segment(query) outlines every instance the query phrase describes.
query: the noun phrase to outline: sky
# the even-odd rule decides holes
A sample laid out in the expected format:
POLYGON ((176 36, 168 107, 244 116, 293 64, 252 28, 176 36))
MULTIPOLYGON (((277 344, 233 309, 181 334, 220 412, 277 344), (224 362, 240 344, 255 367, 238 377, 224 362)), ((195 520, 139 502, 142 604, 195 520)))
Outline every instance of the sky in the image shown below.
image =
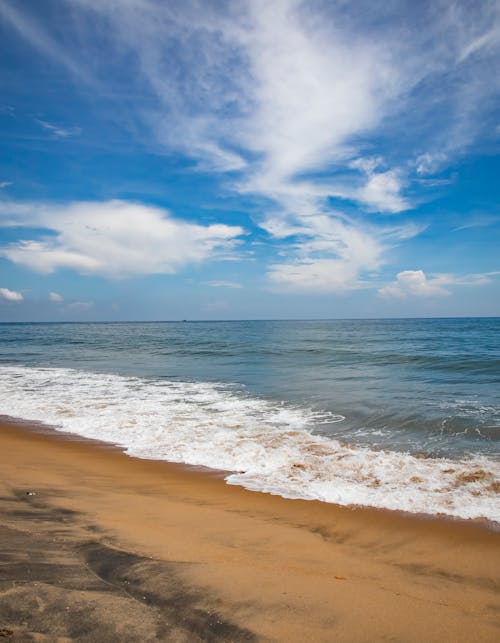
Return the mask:
POLYGON ((471 316, 500 316, 500 3, 495 0, 434 2, 315 0, 192 1, 188 0, 1 0, 0 11, 0 321, 157 320, 471 316))

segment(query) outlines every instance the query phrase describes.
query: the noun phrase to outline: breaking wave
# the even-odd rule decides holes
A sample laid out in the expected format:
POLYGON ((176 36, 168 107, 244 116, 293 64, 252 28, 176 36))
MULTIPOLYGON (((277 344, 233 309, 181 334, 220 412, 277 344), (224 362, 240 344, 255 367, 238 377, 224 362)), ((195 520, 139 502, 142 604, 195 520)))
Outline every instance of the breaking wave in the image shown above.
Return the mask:
POLYGON ((0 367, 0 414, 43 422, 63 431, 116 444, 131 456, 197 465, 229 471, 227 483, 241 485, 252 490, 272 493, 291 498, 314 499, 344 505, 361 505, 429 514, 443 514, 464 518, 484 518, 500 523, 500 463, 491 457, 479 456, 458 459, 421 457, 407 453, 352 445, 315 433, 321 424, 344 421, 343 416, 248 395, 235 387, 212 383, 153 379, 87 372, 64 368, 0 367))

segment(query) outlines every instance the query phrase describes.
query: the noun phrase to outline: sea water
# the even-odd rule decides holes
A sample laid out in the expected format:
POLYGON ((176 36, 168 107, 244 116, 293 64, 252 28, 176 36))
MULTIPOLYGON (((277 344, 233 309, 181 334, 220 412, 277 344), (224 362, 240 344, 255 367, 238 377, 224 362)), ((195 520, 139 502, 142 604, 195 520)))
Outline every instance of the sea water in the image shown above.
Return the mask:
POLYGON ((117 444, 132 456, 180 462, 230 471, 226 482, 291 498, 315 499, 345 505, 363 505, 415 512, 500 521, 500 319, 407 319, 375 320, 34 324, 0 324, 0 411, 2 415, 43 422, 61 430, 117 444))

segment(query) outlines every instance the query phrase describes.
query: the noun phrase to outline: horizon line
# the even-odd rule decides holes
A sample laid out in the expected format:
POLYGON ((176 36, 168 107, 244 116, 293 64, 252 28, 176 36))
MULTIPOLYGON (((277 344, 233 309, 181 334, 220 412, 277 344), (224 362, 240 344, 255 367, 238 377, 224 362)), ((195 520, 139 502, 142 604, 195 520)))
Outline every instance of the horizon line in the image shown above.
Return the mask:
POLYGON ((405 320, 433 320, 484 319, 500 319, 500 315, 461 315, 457 316, 396 316, 374 317, 335 317, 313 318, 252 318, 230 319, 164 319, 142 320, 16 320, 0 320, 0 324, 143 324, 166 323, 230 323, 253 322, 309 322, 332 321, 370 321, 405 320))

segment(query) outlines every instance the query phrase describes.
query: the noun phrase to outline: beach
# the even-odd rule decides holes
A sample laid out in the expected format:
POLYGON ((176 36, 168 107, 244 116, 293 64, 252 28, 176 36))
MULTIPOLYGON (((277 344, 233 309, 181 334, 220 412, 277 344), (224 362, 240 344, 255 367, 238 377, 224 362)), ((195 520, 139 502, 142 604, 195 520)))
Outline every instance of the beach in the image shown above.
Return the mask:
POLYGON ((2 420, 0 433, 1 499, 0 629, 9 640, 170 641, 235 641, 258 640, 295 641, 496 641, 500 632, 500 533, 486 522, 431 518, 375 509, 343 507, 315 501, 290 500, 225 484, 223 473, 129 457, 113 446, 23 423, 2 420))
POLYGON ((0 106, 0 449, 0 642, 91 643, 196 642, 355 643, 500 643, 500 81, 500 0, 425 2, 210 0, 0 0, 0 77, 4 91, 0 106))

